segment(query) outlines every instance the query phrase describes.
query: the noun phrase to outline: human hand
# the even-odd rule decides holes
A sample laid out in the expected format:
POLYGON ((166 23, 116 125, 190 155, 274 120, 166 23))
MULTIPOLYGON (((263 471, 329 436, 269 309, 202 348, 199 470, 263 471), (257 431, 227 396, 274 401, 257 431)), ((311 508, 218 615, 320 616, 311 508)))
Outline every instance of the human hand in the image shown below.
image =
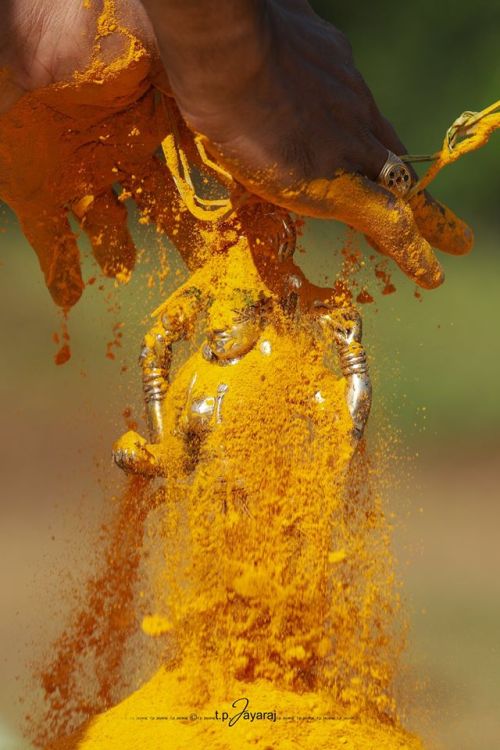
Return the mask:
POLYGON ((74 217, 91 242, 95 257, 106 276, 126 275, 134 265, 135 249, 127 227, 127 210, 112 187, 119 184, 124 190, 121 199, 132 196, 145 216, 171 232, 178 209, 177 193, 168 172, 154 155, 167 130, 154 85, 166 85, 148 20, 139 2, 116 2, 116 17, 101 12, 103 4, 92 2, 87 8, 81 0, 39 0, 37 13, 31 12, 31 0, 16 0, 12 7, 11 25, 0 38, 0 151, 0 196, 15 211, 25 234, 38 256, 47 285, 55 302, 66 310, 76 303, 83 289, 78 245, 67 217, 74 217))
POLYGON ((470 251, 473 232, 452 212, 423 192, 407 203, 375 183, 390 150, 399 155, 407 152, 394 130, 379 111, 369 90, 355 66, 349 44, 343 34, 316 16, 305 0, 269 0, 265 4, 244 0, 224 0, 223 7, 206 2, 188 3, 143 0, 153 22, 172 88, 181 112, 191 128, 207 137, 207 149, 250 191, 273 203, 305 215, 339 219, 365 234, 375 248, 394 259, 405 273, 423 288, 438 287, 445 277, 430 245, 457 256, 470 251))
MULTIPOLYGON (((123 199, 133 198, 141 212, 141 221, 151 221, 174 242, 190 270, 195 270, 203 261, 202 245, 206 242, 206 229, 183 207, 171 174, 155 153, 164 137, 175 126, 189 160, 202 169, 189 132, 171 98, 168 79, 163 71, 151 26, 140 3, 135 0, 115 0, 113 15, 97 1, 87 9, 81 0, 39 0, 39 15, 28 12, 29 0, 15 0, 15 25, 10 34, 0 35, 0 103, 0 197, 15 211, 25 234, 37 254, 50 293, 57 304, 67 310, 77 302, 84 288, 77 239, 68 220, 73 217, 89 239, 96 259, 105 275, 126 279, 135 262, 135 248, 127 227, 127 213, 123 199), (119 199, 114 189, 123 188, 119 199), (164 95, 171 99, 164 107, 164 95)), ((235 236, 231 222, 217 227, 223 245, 225 232, 235 236)), ((247 230, 255 222, 246 213, 237 219, 247 230)))
MULTIPOLYGON (((173 237, 189 266, 196 225, 184 212, 179 232, 177 194, 171 176, 153 154, 169 128, 154 89, 171 90, 159 64, 154 35, 138 1, 116 1, 116 17, 101 13, 101 4, 39 0, 38 14, 29 13, 29 0, 16 0, 11 20, 0 39, 0 195, 17 213, 23 230, 36 251, 50 291, 56 303, 67 310, 78 300, 83 288, 78 247, 67 216, 73 214, 90 239, 96 259, 107 275, 127 274, 134 264, 135 250, 126 225, 127 212, 112 187, 121 183, 124 197, 133 196, 144 215, 173 237)), ((363 158, 371 162, 363 171, 373 178, 379 166, 370 150, 374 137, 366 123, 371 119, 384 133, 379 141, 399 152, 392 129, 379 116, 369 93, 351 64, 341 62, 346 43, 341 35, 315 17, 304 2, 273 4, 273 12, 283 16, 279 42, 266 56, 252 85, 246 65, 241 71, 225 62, 235 81, 219 81, 225 98, 222 104, 208 84, 199 88, 196 69, 186 94, 172 68, 176 96, 192 126, 211 137, 213 151, 248 188, 272 201, 305 214, 337 217, 365 232, 379 249, 395 258, 423 286, 435 286, 442 278, 429 247, 414 224, 432 244, 459 255, 471 247, 472 234, 452 213, 422 194, 412 199, 415 221, 408 206, 364 178, 351 178, 349 170, 363 170, 363 158), (336 99, 350 104, 344 113, 327 108, 336 99), (328 101, 319 102, 313 84, 326 92, 328 101), (340 169, 347 173, 331 181, 322 179, 340 169), (303 65, 319 43, 314 64, 303 65), (327 68, 317 60, 329 59, 327 68), (234 103, 243 102, 240 113, 234 103)), ((275 30, 256 37, 258 50, 275 30)), ((251 67, 253 58, 247 45, 244 50, 251 67)))

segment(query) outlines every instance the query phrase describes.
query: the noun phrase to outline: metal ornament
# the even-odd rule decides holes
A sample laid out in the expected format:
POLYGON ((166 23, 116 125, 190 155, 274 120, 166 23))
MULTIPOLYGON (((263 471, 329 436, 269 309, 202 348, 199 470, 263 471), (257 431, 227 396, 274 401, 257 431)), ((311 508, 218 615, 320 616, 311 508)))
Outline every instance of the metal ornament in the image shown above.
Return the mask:
POLYGON ((388 151, 388 158, 383 166, 377 179, 378 183, 395 194, 401 196, 405 196, 410 190, 412 186, 412 175, 408 168, 400 158, 390 151, 388 151))
POLYGON ((341 371, 346 380, 346 402, 353 424, 352 434, 356 441, 360 440, 363 435, 370 411, 372 400, 372 387, 369 373, 366 353, 361 343, 362 333, 362 320, 358 311, 353 308, 330 308, 323 302, 319 301, 314 305, 320 312, 319 319, 322 325, 328 328, 333 332, 333 336, 336 346, 341 371))

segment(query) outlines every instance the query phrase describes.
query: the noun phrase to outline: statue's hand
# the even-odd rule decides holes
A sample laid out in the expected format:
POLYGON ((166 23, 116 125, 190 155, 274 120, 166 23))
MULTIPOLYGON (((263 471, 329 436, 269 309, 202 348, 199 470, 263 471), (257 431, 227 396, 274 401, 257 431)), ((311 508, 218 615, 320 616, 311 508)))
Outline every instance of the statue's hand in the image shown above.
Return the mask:
POLYGON ((141 435, 134 431, 128 431, 117 440, 113 447, 113 458, 115 462, 121 469, 127 473, 136 474, 153 477, 159 474, 161 470, 158 459, 154 451, 155 446, 149 445, 145 439, 141 435))

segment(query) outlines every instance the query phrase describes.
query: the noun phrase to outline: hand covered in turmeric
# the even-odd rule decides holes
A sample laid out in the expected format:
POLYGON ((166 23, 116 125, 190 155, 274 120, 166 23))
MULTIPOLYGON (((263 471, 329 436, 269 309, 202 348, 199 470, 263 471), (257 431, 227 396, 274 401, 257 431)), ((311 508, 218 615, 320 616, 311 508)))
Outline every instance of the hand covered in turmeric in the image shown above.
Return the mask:
MULTIPOLYGON (((172 92, 189 126, 206 137, 208 148, 247 189, 270 202, 305 215, 337 218, 365 233, 375 248, 395 259, 404 271, 423 287, 437 286, 444 278, 430 245, 458 255, 470 250, 472 232, 447 209, 420 192, 407 204, 373 182, 386 158, 388 148, 398 154, 406 151, 380 112, 354 64, 345 36, 318 18, 304 0, 225 0, 217 4, 202 0, 143 0, 152 22, 137 0, 12 0, 6 10, 6 22, 0 36, 0 197, 16 212, 22 228, 36 252, 54 302, 68 310, 79 298, 83 289, 78 246, 68 218, 73 216, 90 240, 97 261, 106 275, 127 274, 134 265, 135 251, 127 226, 124 198, 134 197, 144 215, 179 240, 174 220, 178 205, 172 178, 154 154, 169 128, 157 91, 172 92)), ((187 253, 187 231, 181 239, 187 253)))
POLYGON ((207 137, 206 147, 248 190, 286 209, 305 215, 338 219, 364 233, 375 248, 394 259, 405 273, 422 287, 437 287, 445 277, 430 245, 456 255, 467 253, 472 244, 472 232, 453 213, 423 192, 408 204, 375 183, 390 150, 400 156, 407 152, 389 122, 382 116, 368 88, 354 64, 349 43, 343 34, 317 16, 306 0, 222 0, 216 4, 205 0, 142 0, 153 23, 174 95, 184 117, 192 128, 207 137))
MULTIPOLYGON (((134 266, 135 248, 127 227, 127 212, 122 199, 132 196, 146 217, 156 221, 164 210, 171 210, 177 196, 169 173, 154 155, 167 129, 154 85, 163 74, 155 49, 154 36, 141 5, 135 2, 83 2, 79 0, 44 1, 17 0, 11 5, 4 36, 0 43, 0 197, 15 211, 25 234, 37 254, 49 290, 55 302, 66 310, 76 303, 83 289, 78 245, 68 219, 73 216, 91 242, 95 258, 106 275, 126 274, 134 266), (115 188, 122 186, 121 201, 115 188)), ((174 219, 166 216, 166 225, 174 219)))

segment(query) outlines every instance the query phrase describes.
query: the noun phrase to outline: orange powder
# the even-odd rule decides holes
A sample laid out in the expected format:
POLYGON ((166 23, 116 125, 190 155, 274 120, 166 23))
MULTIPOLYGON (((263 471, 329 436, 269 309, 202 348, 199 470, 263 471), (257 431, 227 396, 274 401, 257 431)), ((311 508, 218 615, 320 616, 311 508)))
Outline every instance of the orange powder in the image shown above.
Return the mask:
POLYGON ((36 672, 45 693, 45 709, 43 714, 28 717, 29 733, 36 746, 44 746, 52 737, 66 734, 78 724, 115 703, 123 681, 120 676, 127 642, 137 628, 136 606, 134 599, 143 551, 144 520, 158 502, 158 497, 142 478, 134 478, 119 499, 120 503, 103 533, 100 552, 101 560, 96 574, 86 583, 80 606, 76 607, 71 622, 51 648, 50 657, 36 672), (94 673, 94 679, 86 678, 89 662, 94 673))
MULTIPOLYGON (((164 405, 165 439, 156 449, 164 465, 163 502, 154 520, 163 553, 154 579, 153 606, 142 622, 145 635, 163 640, 170 655, 154 676, 119 705, 93 719, 73 735, 50 746, 56 748, 239 748, 345 747, 418 750, 421 744, 398 726, 391 684, 402 643, 397 590, 390 551, 390 529, 379 498, 368 481, 371 473, 362 445, 356 452, 351 433, 352 425, 345 401, 345 383, 333 370, 333 342, 323 337, 309 316, 289 320, 276 306, 263 325, 256 345, 235 364, 224 366, 206 360, 201 350, 192 354, 173 375, 164 405), (192 434, 190 402, 219 393, 224 385, 219 419, 201 437, 192 434), (215 717, 215 711, 235 711, 230 704, 245 696, 252 712, 276 712, 276 721, 243 719, 230 728, 215 717)), ((242 241, 201 270, 217 291, 204 324, 208 330, 227 324, 235 313, 266 290, 252 266, 248 246, 242 241)), ((100 643, 101 656, 117 653, 111 628, 100 643)), ((127 556, 127 543, 119 555, 127 556)), ((116 664, 106 674, 114 676, 116 664)))

